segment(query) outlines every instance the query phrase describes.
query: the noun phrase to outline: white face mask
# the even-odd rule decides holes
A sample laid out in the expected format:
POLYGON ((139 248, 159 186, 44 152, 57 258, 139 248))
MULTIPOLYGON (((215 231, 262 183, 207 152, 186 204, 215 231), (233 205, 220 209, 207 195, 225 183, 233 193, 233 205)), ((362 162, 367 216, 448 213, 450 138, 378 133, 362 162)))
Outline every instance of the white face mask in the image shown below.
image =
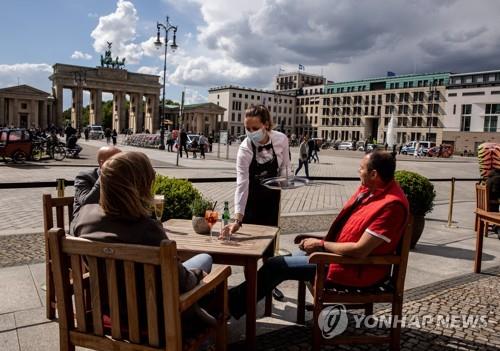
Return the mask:
POLYGON ((253 132, 246 130, 246 136, 256 145, 262 142, 265 138, 266 134, 264 130, 264 128, 262 128, 258 130, 253 132))

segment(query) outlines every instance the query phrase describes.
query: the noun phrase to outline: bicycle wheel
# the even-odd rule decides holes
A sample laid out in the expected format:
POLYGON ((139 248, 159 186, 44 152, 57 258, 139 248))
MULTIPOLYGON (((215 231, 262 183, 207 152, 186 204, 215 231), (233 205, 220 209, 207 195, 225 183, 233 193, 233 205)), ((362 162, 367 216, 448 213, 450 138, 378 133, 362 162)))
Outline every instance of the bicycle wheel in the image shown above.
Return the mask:
POLYGON ((66 156, 66 152, 64 148, 60 146, 55 146, 53 150, 53 157, 55 160, 60 161, 64 160, 66 156))
POLYGON ((43 149, 41 147, 37 146, 33 147, 33 148, 31 156, 32 160, 37 161, 39 161, 42 157, 43 149))

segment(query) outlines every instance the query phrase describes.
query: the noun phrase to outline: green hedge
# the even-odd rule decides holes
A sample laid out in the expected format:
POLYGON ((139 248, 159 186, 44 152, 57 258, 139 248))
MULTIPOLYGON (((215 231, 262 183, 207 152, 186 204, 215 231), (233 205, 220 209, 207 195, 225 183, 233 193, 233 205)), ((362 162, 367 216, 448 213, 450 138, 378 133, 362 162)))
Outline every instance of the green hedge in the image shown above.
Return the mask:
POLYGON ((436 195, 433 184, 425 177, 417 173, 408 171, 400 170, 402 171, 396 171, 395 176, 396 182, 397 180, 407 197, 410 207, 410 212, 416 216, 423 216, 433 210, 434 203, 434 199, 436 195))
POLYGON ((165 195, 165 207, 162 219, 164 221, 170 219, 192 219, 192 213, 191 206, 196 198, 201 198, 200 192, 188 181, 182 179, 170 178, 165 176, 157 175, 152 187, 152 193, 165 195))

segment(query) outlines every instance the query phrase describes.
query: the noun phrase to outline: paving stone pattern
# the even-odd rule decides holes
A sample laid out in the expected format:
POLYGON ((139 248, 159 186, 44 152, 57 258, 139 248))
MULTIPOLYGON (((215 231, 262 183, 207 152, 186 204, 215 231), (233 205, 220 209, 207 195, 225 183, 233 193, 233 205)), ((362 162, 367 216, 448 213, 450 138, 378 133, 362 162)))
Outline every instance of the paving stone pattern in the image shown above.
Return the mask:
MULTIPOLYGON (((411 350, 439 351, 446 350, 487 350, 496 351, 500 350, 500 302, 497 295, 500 290, 500 266, 483 271, 484 275, 470 274, 406 291, 403 315, 413 321, 410 325, 402 329, 401 350, 411 350), (416 316, 432 315, 454 316, 463 314, 473 316, 485 316, 485 324, 480 323, 475 327, 457 327, 451 328, 439 323, 417 326, 416 316)), ((257 342, 257 350, 309 350, 311 343, 311 320, 304 326, 292 326, 259 336, 257 342)), ((374 346, 355 346, 339 345, 335 347, 325 347, 324 350, 386 350, 388 345, 374 346)), ((345 333, 353 333, 357 334, 370 333, 378 335, 386 333, 382 330, 354 329, 354 319, 351 313, 349 317, 349 327, 345 333)), ((243 347, 243 342, 230 345, 229 350, 238 350, 243 347)), ((384 315, 389 310, 379 309, 374 312, 376 316, 384 315)))

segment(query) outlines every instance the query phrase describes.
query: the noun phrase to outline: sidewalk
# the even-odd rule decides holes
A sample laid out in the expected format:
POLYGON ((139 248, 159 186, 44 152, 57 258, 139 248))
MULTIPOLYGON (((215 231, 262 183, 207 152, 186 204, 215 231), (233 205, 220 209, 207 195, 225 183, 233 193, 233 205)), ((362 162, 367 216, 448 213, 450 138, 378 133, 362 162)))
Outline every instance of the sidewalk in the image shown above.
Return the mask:
MULTIPOLYGON (((466 329, 445 329, 441 330, 410 328, 404 329, 402 345, 404 349, 448 350, 462 344, 462 349, 500 350, 500 311, 498 297, 500 286, 500 241, 495 236, 485 237, 483 260, 484 274, 472 274, 472 269, 475 241, 471 203, 457 203, 455 210, 456 228, 446 228, 444 219, 447 214, 447 206, 438 206, 427 221, 424 233, 415 251, 410 254, 406 284, 406 302, 404 308, 405 314, 439 313, 443 314, 464 311, 476 314, 487 313, 488 325, 479 331, 466 329)), ((45 294, 41 287, 45 280, 43 263, 0 268, 0 351, 53 350, 58 348, 58 324, 46 320, 44 306, 45 294)), ((271 349, 299 350, 308 348, 311 328, 294 325, 296 304, 296 282, 285 282, 280 286, 286 297, 284 302, 274 301, 272 317, 258 319, 259 350, 271 349)), ((230 321, 229 331, 230 349, 237 350, 241 348, 240 342, 244 336, 244 319, 230 321)), ((281 237, 281 247, 294 251, 293 233, 281 237)), ((231 287, 243 279, 243 270, 234 267, 230 281, 231 287)), ((263 315, 263 306, 261 302, 258 315, 263 315)))

